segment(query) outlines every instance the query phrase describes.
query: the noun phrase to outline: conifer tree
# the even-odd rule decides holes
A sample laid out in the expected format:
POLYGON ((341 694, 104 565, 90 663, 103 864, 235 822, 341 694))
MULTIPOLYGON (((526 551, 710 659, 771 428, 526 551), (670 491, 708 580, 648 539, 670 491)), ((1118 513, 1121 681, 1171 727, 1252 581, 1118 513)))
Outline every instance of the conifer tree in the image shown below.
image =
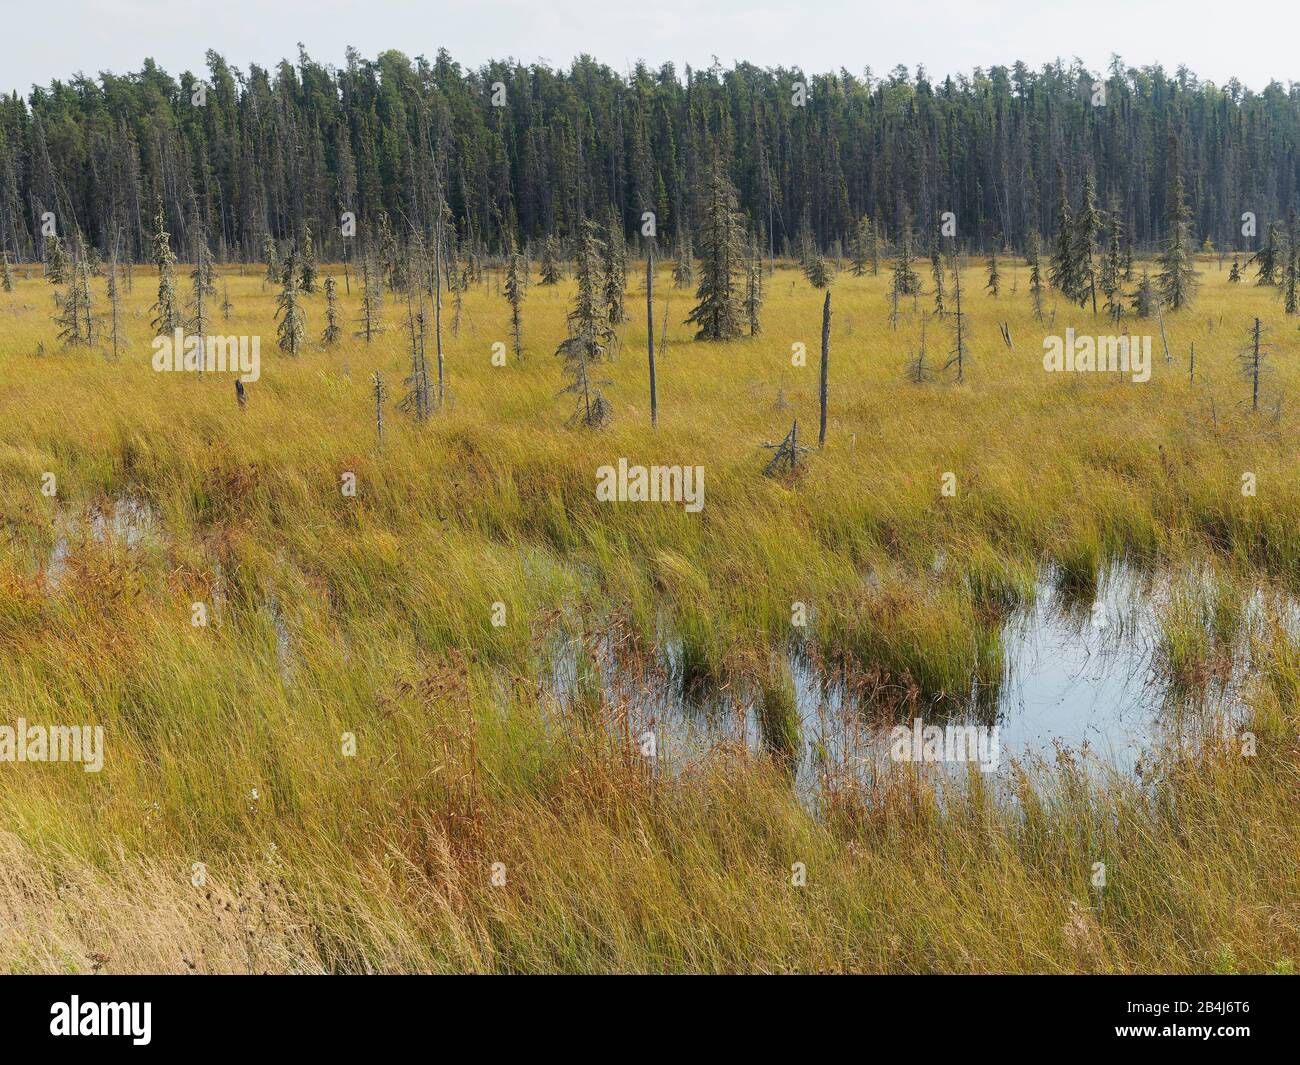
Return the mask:
POLYGON ((1058 204, 1057 211, 1057 229, 1049 269, 1049 278, 1052 285, 1072 302, 1083 302, 1080 293, 1081 285, 1078 267, 1074 259, 1075 249, 1073 217, 1069 206, 1068 191, 1064 169, 1058 161, 1057 169, 1058 204))
POLYGON ((194 264, 191 274, 192 300, 192 314, 189 326, 191 332, 201 337, 207 335, 210 318, 207 297, 211 294, 215 294, 215 269, 205 236, 200 230, 195 240, 194 264))
POLYGON ((1100 267, 1098 285, 1103 293, 1107 312, 1113 320, 1118 321, 1123 312, 1122 291, 1123 262, 1121 257, 1119 217, 1113 208, 1107 216, 1107 247, 1100 267))
POLYGON ((1001 275, 997 264, 996 238, 991 246, 987 264, 987 277, 986 290, 992 297, 997 298, 1000 292, 1001 275))
POLYGON ((1159 305, 1159 299, 1150 277, 1148 269, 1144 266, 1141 278, 1131 300, 1131 305, 1136 315, 1142 318, 1148 318, 1157 312, 1159 305))
POLYGON ((1238 283, 1242 280, 1241 275, 1241 270, 1239 257, 1234 255, 1233 261, 1228 279, 1230 283, 1238 283))
POLYGON ((404 412, 412 414, 417 421, 427 420, 432 411, 430 380, 426 355, 426 325, 424 309, 412 314, 410 300, 408 295, 408 326, 410 338, 410 372, 404 381, 409 390, 399 402, 398 408, 404 412))
POLYGON ((627 279, 627 265, 626 248, 622 224, 615 211, 611 210, 608 231, 608 239, 605 243, 604 270, 604 299, 611 330, 627 319, 624 303, 627 279))
POLYGON ((695 282, 694 253, 689 233, 683 233, 680 242, 673 272, 674 288, 688 288, 695 282))
POLYGON ((516 359, 522 358, 521 315, 521 309, 525 294, 521 275, 524 269, 512 235, 509 242, 509 260, 505 291, 506 297, 511 309, 511 317, 513 348, 516 359))
POLYGON ((112 346, 112 357, 115 361, 119 356, 121 341, 120 329, 121 313, 121 302, 119 284, 119 267, 115 243, 109 267, 106 289, 109 306, 109 339, 112 346))
POLYGON ((1098 235, 1102 225, 1102 216, 1095 203, 1095 181, 1090 171, 1084 177, 1080 207, 1073 219, 1071 239, 1071 250, 1072 266, 1077 283, 1077 300, 1081 306, 1091 298, 1094 315, 1097 311, 1097 283, 1095 259, 1098 243, 1098 235))
POLYGON ((9 293, 13 292, 14 288, 13 275, 7 251, 0 252, 0 287, 4 292, 9 293))
POLYGON ((1300 307, 1297 301, 1297 281, 1300 270, 1300 263, 1297 246, 1293 242, 1288 251, 1283 277, 1283 285, 1285 310, 1287 314, 1296 314, 1300 307))
POLYGON ((1261 381, 1266 371, 1264 365, 1267 353, 1263 343, 1263 331, 1260 319, 1256 316, 1249 331, 1249 343, 1246 349, 1239 354, 1238 359, 1242 375, 1251 382, 1252 389, 1251 411, 1258 411, 1261 389, 1261 381))
POLYGON ((1197 282, 1192 245, 1192 214, 1185 201, 1184 184, 1181 172, 1178 139, 1172 135, 1169 140, 1168 164, 1170 173, 1170 184, 1168 202, 1167 233, 1164 249, 1160 257, 1161 269, 1159 284, 1162 302, 1172 310, 1177 310, 1191 303, 1197 282))
POLYGON ((557 285, 560 280, 560 271, 559 256, 556 238, 552 235, 547 237, 543 243, 540 264, 540 284, 546 286, 557 285))
POLYGON ((595 224, 588 218, 581 223, 576 266, 577 291, 574 308, 568 316, 569 334, 555 352, 564 360, 563 371, 568 382, 560 394, 574 396, 576 408, 567 424, 599 429, 608 423, 612 415, 612 408, 599 389, 608 382, 593 380, 591 368, 605 358, 611 338, 609 321, 603 297, 602 243, 597 237, 595 224))
POLYGON ((378 245, 379 266, 389 291, 394 293, 406 289, 406 280, 404 276, 403 261, 396 236, 392 230, 387 212, 381 211, 379 217, 379 230, 378 245))
POLYGON ((66 251, 62 239, 56 234, 48 234, 45 239, 44 249, 45 274, 46 280, 52 285, 61 285, 67 283, 69 279, 69 269, 66 251))
POLYGON ((697 293, 698 302, 687 319, 698 326, 696 340, 729 340, 741 336, 742 311, 736 276, 742 265, 741 229, 736 206, 735 192, 725 174, 720 156, 715 155, 711 167, 703 205, 703 227, 701 235, 701 275, 697 293))
POLYGON ((463 310, 463 303, 464 295, 469 286, 468 268, 463 266, 458 275, 453 270, 448 279, 448 287, 451 293, 453 302, 453 315, 452 330, 453 336, 459 336, 460 323, 463 310))
POLYGON ((304 223, 301 245, 301 291, 306 294, 313 294, 316 290, 318 267, 310 224, 304 223))
POLYGON ((826 260, 813 244, 807 244, 802 264, 803 273, 810 284, 816 289, 826 289, 830 283, 830 276, 826 260))
POLYGON ((280 350, 294 357, 299 356, 306 332, 306 317, 301 302, 299 286, 299 270, 295 255, 292 251, 286 263, 287 267, 281 293, 277 299, 277 342, 280 350))
POLYGON ((334 277, 328 275, 323 284, 325 299, 326 327, 321 336, 321 343, 325 346, 333 346, 338 342, 341 332, 338 322, 337 287, 334 277))
POLYGON ((943 317, 946 312, 945 303, 944 270, 937 241, 932 247, 931 254, 931 266, 934 291, 934 313, 939 317, 943 317))
POLYGON ((157 302, 152 307, 156 314, 151 324, 160 333, 171 333, 182 324, 176 289, 175 274, 175 256, 171 249, 162 202, 158 200, 156 209, 153 254, 154 262, 158 269, 159 279, 157 302))
POLYGON ((363 337, 368 344, 372 342, 375 335, 383 330, 381 315, 382 301, 382 286, 379 272, 368 247, 362 256, 362 295, 361 316, 358 320, 361 328, 353 334, 357 337, 363 337))
POLYGON ((273 237, 268 233, 265 237, 263 243, 263 254, 266 264, 265 282, 270 283, 280 283, 282 279, 282 269, 276 243, 273 237))
POLYGON ((853 275, 859 277, 864 275, 871 258, 871 244, 872 224, 870 218, 864 214, 854 228, 851 244, 851 258, 853 275))
POLYGON ((92 343, 91 291, 89 266, 84 256, 76 254, 67 272, 69 276, 67 292, 61 296, 56 293, 55 300, 59 313, 54 318, 59 328, 58 337, 65 346, 85 346, 92 343))
POLYGON ((920 279, 913 268, 911 222, 910 213, 905 210, 900 234, 898 254, 894 267, 892 289, 897 297, 917 294, 920 289, 920 279))
POLYGON ((955 367, 957 383, 964 381, 964 367, 967 349, 966 342, 965 317, 961 303, 960 270, 954 262, 953 272, 954 314, 954 346, 944 369, 955 367))
POLYGON ((1036 318, 1041 322, 1043 317, 1041 255, 1041 238, 1036 230, 1031 230, 1029 236, 1026 257, 1030 272, 1029 286, 1032 304, 1036 318))
POLYGON ((756 237, 751 241, 746 274, 746 287, 744 301, 745 316, 749 329, 750 336, 756 336, 762 331, 759 316, 760 309, 763 301, 761 252, 756 237))
POLYGON ((1276 286, 1278 282, 1278 272, 1280 255, 1279 246, 1279 228, 1277 222, 1271 222, 1268 228, 1265 244, 1247 260, 1247 265, 1254 264, 1257 268, 1256 284, 1264 286, 1276 286))

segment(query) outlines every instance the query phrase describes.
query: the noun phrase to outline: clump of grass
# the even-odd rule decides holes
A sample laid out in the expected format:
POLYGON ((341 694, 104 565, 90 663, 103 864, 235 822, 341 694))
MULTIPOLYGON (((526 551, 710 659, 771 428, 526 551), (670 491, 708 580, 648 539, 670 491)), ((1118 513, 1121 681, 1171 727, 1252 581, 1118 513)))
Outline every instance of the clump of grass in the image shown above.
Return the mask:
POLYGON ((797 768, 800 753, 801 731, 795 684, 788 662, 781 655, 772 655, 759 681, 757 695, 754 705, 763 745, 776 761, 789 773, 797 768))

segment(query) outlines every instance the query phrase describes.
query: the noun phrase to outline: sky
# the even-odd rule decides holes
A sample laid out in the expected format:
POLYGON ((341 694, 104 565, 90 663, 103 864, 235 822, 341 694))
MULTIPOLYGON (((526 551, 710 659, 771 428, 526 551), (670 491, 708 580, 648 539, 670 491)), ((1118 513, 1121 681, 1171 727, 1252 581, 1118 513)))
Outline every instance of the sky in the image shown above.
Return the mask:
POLYGON ((82 73, 135 71, 148 56, 171 74, 205 71, 204 53, 212 47, 239 69, 296 58, 299 41, 316 60, 341 66, 348 44, 369 58, 388 48, 431 58, 441 46, 465 67, 501 58, 563 66, 582 52, 623 72, 641 58, 653 67, 670 60, 680 69, 743 60, 762 66, 798 67, 810 74, 839 70, 885 74, 901 63, 912 69, 922 63, 932 78, 1023 60, 1031 66, 1079 57, 1090 70, 1103 72, 1116 52, 1130 65, 1162 64, 1171 72, 1183 64, 1203 79, 1222 84, 1234 76, 1251 89, 1300 76, 1300 64, 1289 29, 1297 24, 1294 3, 1260 0, 1238 7, 1223 0, 822 0, 808 4, 785 0, 652 0, 640 5, 624 0, 39 0, 0 0, 0 91, 29 94, 31 85, 82 73))

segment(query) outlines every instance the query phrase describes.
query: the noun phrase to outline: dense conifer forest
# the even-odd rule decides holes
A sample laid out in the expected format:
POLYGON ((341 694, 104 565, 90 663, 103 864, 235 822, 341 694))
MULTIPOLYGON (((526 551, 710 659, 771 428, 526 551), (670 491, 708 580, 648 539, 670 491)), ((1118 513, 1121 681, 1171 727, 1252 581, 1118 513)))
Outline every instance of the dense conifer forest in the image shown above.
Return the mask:
POLYGON ((387 50, 372 61, 351 50, 337 69, 300 52, 296 63, 240 70, 210 51, 205 72, 174 77, 150 60, 138 73, 75 77, 0 101, 0 246, 16 261, 41 257, 41 215, 54 212, 62 236, 80 230, 99 251, 148 261, 158 199, 173 239, 188 252, 203 233, 220 261, 260 259, 265 243, 315 233, 325 257, 342 256, 338 216, 351 210, 364 225, 386 218, 398 233, 432 232, 436 204, 445 201, 457 242, 500 255, 515 232, 526 247, 552 236, 572 243, 584 219, 622 218, 628 237, 639 234, 642 211, 655 210, 661 243, 700 227, 711 155, 719 152, 756 239, 777 256, 809 246, 848 249, 863 215, 873 220, 884 240, 898 240, 902 230, 951 209, 962 222, 959 241, 969 249, 1027 248, 1031 235, 1054 233, 1062 199, 1076 205, 1090 176, 1098 206, 1117 215, 1125 243, 1151 248, 1167 237, 1170 144, 1179 144, 1193 237, 1227 250, 1253 247, 1241 234, 1241 213, 1254 212, 1262 235, 1270 221, 1284 222, 1297 201, 1300 86, 1272 83, 1261 91, 1200 81, 1191 71, 1126 67, 1117 57, 1101 78, 1077 61, 1031 70, 1020 62, 938 79, 921 69, 815 75, 751 66, 618 71, 584 56, 566 70, 499 62, 468 71, 441 49, 432 60, 387 50))

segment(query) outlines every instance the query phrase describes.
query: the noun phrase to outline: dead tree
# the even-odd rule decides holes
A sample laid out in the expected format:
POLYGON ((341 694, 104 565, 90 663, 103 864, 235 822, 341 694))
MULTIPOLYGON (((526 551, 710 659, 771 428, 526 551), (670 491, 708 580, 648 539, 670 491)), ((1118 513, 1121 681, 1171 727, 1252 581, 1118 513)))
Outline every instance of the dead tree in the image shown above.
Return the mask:
POLYGON ((792 424, 792 428, 783 441, 778 444, 765 442, 761 446, 766 449, 773 449, 775 453, 764 469, 764 476, 774 477, 781 474, 792 475, 797 469, 800 455, 807 453, 813 449, 797 443, 797 418, 792 424))
POLYGON ((829 353, 831 309, 831 293, 827 291, 824 302, 822 321, 820 379, 820 401, 819 448, 824 447, 826 438, 828 414, 829 353))
POLYGON ((653 289, 654 269, 654 250, 652 245, 647 251, 646 268, 646 294, 647 334, 650 404, 652 427, 657 427, 657 386, 654 343, 653 289))

